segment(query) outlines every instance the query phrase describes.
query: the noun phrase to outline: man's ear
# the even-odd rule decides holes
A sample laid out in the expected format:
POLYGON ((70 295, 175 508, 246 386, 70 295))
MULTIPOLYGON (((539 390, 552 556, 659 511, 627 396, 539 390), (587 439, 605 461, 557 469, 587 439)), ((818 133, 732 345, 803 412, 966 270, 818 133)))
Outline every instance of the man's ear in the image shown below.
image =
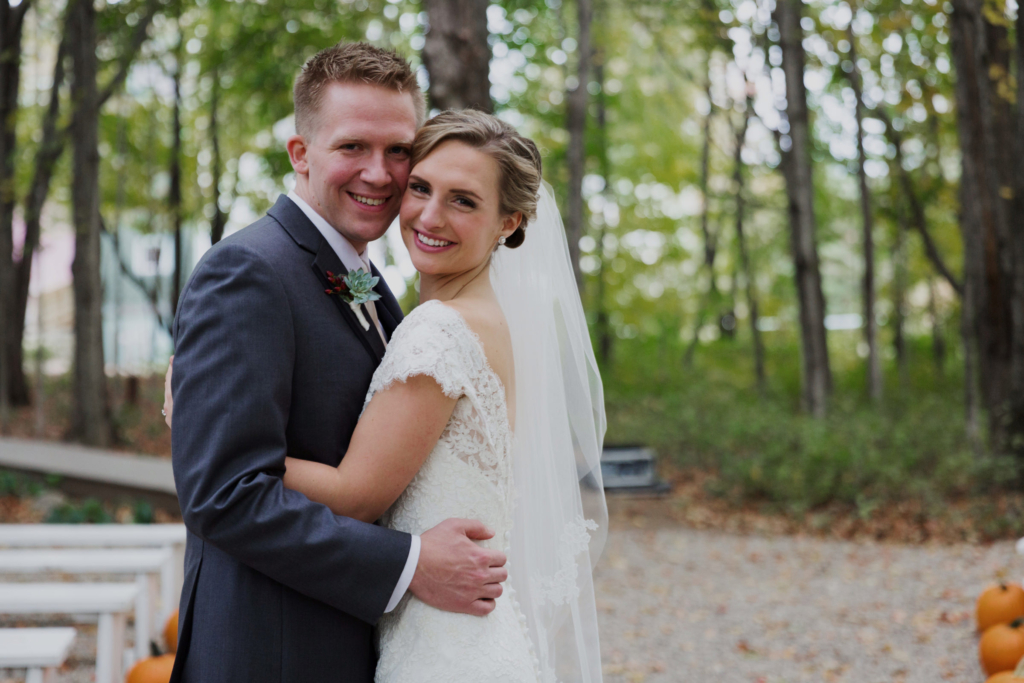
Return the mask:
POLYGON ((297 174, 304 175, 308 175, 308 163, 306 158, 307 150, 306 142, 303 136, 296 134, 288 138, 286 145, 291 165, 297 174))

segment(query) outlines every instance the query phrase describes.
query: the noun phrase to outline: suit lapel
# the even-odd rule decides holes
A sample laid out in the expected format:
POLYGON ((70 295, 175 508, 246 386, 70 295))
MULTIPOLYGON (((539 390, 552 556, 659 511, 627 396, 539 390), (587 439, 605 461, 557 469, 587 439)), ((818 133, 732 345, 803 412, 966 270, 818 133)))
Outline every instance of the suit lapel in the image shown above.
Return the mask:
MULTIPOLYGON (((301 209, 284 194, 267 213, 277 220, 299 246, 316 255, 312 265, 325 289, 329 286, 327 271, 343 276, 348 272, 334 250, 301 209)), ((378 362, 382 360, 385 350, 379 334, 373 325, 368 311, 363 307, 364 318, 371 322, 370 330, 365 330, 349 305, 336 296, 331 296, 337 308, 371 354, 378 362)), ((401 317, 401 311, 382 277, 375 290, 383 296, 381 301, 388 300, 389 305, 376 307, 388 339, 401 317), (381 311, 387 307, 387 315, 381 316, 381 311), (395 320, 396 309, 399 316, 395 320), (389 307, 393 301, 394 308, 389 307)), ((374 274, 379 276, 379 272, 374 268, 374 274)))
MULTIPOLYGON (((331 295, 332 301, 378 362, 382 359, 385 351, 383 343, 377 331, 374 327, 368 311, 363 308, 363 313, 370 326, 368 330, 364 329, 349 304, 343 301, 337 296, 331 295)), ((326 289, 330 286, 327 277, 327 271, 343 276, 348 272, 332 248, 326 240, 323 240, 312 265, 326 289)))

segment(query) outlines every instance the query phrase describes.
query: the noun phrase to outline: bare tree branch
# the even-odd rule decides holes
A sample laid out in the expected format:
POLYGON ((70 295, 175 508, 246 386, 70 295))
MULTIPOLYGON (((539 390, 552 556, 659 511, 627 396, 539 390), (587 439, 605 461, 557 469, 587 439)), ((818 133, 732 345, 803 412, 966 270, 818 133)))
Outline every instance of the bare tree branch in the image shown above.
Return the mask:
POLYGON ((877 107, 871 112, 885 124, 887 136, 896 149, 895 165, 899 170, 901 183, 909 205, 911 217, 911 222, 922 238, 926 254, 938 273, 947 280, 961 298, 964 294, 964 284, 956 278, 945 262, 928 229, 927 220, 924 210, 909 172, 903 165, 902 150, 902 137, 893 124, 892 120, 882 108, 877 107))
POLYGON ((124 261, 119 249, 119 239, 116 232, 111 232, 107 227, 106 222, 101 215, 100 220, 101 231, 110 237, 115 248, 115 255, 121 272, 124 276, 144 293, 161 327, 170 335, 172 334, 172 321, 166 320, 159 309, 158 294, 155 288, 150 288, 139 276, 134 273, 128 264, 124 261))

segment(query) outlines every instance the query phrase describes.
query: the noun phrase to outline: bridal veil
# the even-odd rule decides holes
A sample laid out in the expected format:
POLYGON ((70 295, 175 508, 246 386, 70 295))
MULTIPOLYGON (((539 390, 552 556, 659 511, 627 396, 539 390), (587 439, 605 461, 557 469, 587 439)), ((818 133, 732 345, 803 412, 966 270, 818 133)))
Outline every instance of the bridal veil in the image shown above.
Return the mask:
POLYGON ((542 183, 536 219, 529 224, 525 241, 518 249, 498 249, 491 266, 492 283, 509 325, 513 344, 516 390, 516 422, 513 462, 516 496, 510 544, 509 581, 526 621, 543 683, 599 683, 602 677, 592 570, 607 536, 607 513, 599 464, 606 425, 602 385, 568 251, 564 228, 549 185, 542 183))

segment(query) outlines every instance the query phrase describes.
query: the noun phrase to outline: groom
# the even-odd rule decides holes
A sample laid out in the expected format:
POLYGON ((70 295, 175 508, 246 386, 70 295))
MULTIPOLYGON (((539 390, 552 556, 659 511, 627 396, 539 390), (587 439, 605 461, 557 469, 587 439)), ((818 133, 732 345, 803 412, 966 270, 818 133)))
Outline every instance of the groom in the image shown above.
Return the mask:
POLYGON ((506 580, 505 556, 474 544, 492 535, 479 521, 447 520, 419 537, 342 517, 282 485, 286 455, 337 466, 348 447, 373 373, 403 313, 382 279, 376 290, 382 299, 365 305, 366 329, 348 305, 325 293, 327 274, 363 268, 380 275, 367 258, 366 243, 381 237, 398 213, 410 170, 410 148, 425 108, 413 71, 399 55, 363 44, 338 45, 311 57, 296 80, 294 92, 296 134, 286 143, 296 177, 296 190, 279 199, 262 219, 216 245, 201 260, 181 295, 175 326, 173 461, 176 486, 188 534, 177 654, 172 681, 203 683, 279 681, 283 683, 371 682, 374 672, 373 624, 408 592, 438 609, 483 616, 493 610, 493 584, 506 580))

